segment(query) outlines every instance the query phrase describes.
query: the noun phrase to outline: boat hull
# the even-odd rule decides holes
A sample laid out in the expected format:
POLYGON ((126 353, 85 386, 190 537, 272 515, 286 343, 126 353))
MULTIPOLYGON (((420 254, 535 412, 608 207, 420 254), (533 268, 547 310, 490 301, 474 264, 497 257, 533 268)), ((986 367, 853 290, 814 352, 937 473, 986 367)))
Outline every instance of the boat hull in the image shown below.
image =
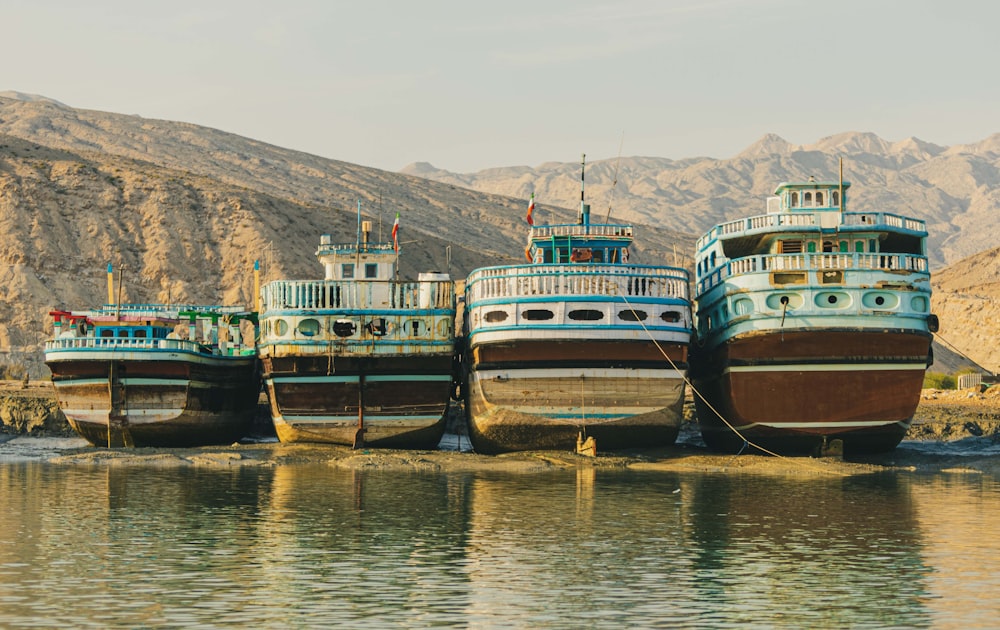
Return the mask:
POLYGON ((529 450, 575 450, 579 436, 593 437, 601 451, 668 446, 675 442, 683 417, 684 375, 687 365, 687 346, 683 344, 660 344, 672 361, 666 360, 658 347, 651 342, 599 341, 542 341, 535 339, 522 342, 513 341, 479 346, 473 349, 467 363, 471 366, 466 377, 466 407, 471 443, 477 452, 488 454, 529 450))
POLYGON ((138 358, 120 358, 125 355, 139 353, 119 353, 119 358, 71 358, 47 357, 59 406, 73 429, 94 446, 181 447, 231 443, 247 435, 251 430, 255 416, 260 385, 256 357, 189 357, 182 353, 171 353, 167 356, 138 358))
POLYGON ((427 449, 437 448, 445 429, 445 417, 453 391, 453 355, 449 354, 364 357, 336 356, 333 363, 325 356, 303 356, 263 357, 264 380, 276 433, 283 443, 312 442, 356 446, 427 449), (361 426, 365 430, 358 440, 361 426))
POLYGON ((930 333, 902 330, 816 330, 755 333, 739 336, 713 348, 693 351, 691 372, 700 427, 705 443, 711 448, 732 453, 753 446, 785 454, 814 454, 834 440, 842 440, 845 453, 882 452, 895 448, 905 435, 918 404, 931 343, 930 333))

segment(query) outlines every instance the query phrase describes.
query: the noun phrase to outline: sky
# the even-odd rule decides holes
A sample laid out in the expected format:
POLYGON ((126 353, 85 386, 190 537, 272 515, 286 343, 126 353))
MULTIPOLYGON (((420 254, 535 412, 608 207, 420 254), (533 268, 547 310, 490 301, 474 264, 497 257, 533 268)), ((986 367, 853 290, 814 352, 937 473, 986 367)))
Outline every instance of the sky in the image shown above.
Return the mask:
POLYGON ((73 107, 194 123, 329 158, 395 171, 417 161, 459 173, 493 167, 577 161, 586 152, 588 161, 626 156, 731 158, 770 132, 799 145, 848 131, 872 132, 891 142, 913 137, 944 146, 976 142, 1000 131, 1000 2, 963 0, 844 0, 822 3, 809 0, 443 0, 439 1, 243 0, 158 1, 0 0, 0 40, 5 60, 0 70, 0 89, 47 96, 73 107))

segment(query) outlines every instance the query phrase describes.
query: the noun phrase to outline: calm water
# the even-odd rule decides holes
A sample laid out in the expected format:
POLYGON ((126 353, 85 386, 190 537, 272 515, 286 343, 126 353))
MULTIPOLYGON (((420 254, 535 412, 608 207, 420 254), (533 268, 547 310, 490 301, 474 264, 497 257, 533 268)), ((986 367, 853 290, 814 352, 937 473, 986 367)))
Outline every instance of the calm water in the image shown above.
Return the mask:
POLYGON ((535 474, 431 474, 339 471, 320 464, 262 469, 216 469, 61 465, 31 461, 0 464, 0 627, 331 627, 669 627, 996 627, 1000 618, 1000 543, 997 536, 1000 490, 997 480, 981 475, 881 474, 849 479, 588 471, 535 474))

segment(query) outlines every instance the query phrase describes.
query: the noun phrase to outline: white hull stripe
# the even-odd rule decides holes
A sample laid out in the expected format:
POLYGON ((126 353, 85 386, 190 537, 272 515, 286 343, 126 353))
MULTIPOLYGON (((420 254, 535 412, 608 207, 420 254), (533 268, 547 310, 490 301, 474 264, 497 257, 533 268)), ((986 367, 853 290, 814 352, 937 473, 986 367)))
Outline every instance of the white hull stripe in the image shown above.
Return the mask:
MULTIPOLYGON (((327 415, 323 416, 297 416, 285 415, 274 418, 275 423, 291 425, 330 424, 357 425, 359 416, 355 415, 331 416, 327 415)), ((364 417, 364 424, 400 424, 415 423, 424 424, 436 422, 441 419, 443 414, 434 415, 410 415, 406 416, 368 415, 364 417)))
POLYGON ((577 412, 566 412, 564 407, 522 406, 508 406, 503 407, 528 415, 539 416, 556 420, 575 420, 584 422, 588 420, 597 420, 622 419, 638 415, 660 411, 664 406, 646 407, 607 407, 598 405, 593 407, 580 408, 577 412))
MULTIPOLYGON (((148 387, 152 386, 169 387, 188 387, 212 388, 225 387, 223 383, 200 381, 193 381, 186 379, 135 378, 124 378, 117 381, 125 386, 141 386, 148 387)), ((96 379, 72 379, 55 381, 55 386, 60 389, 70 389, 80 386, 107 385, 109 381, 107 377, 96 379)))
POLYGON ((845 372, 868 371, 925 371, 926 364, 902 363, 860 364, 820 364, 810 363, 808 364, 762 365, 750 366, 730 366, 724 372, 729 373, 780 372, 845 372))
POLYGON ((527 368, 523 369, 476 370, 473 374, 480 380, 494 379, 498 377, 514 380, 534 379, 578 378, 582 376, 588 378, 619 379, 632 379, 637 378, 661 380, 675 380, 683 378, 683 372, 671 369, 596 368, 527 368))
MULTIPOLYGON (((184 408, 159 408, 155 409, 125 409, 123 415, 127 417, 132 424, 150 424, 160 422, 181 416, 184 412, 184 408)), ((75 420, 107 426, 109 410, 81 409, 74 409, 68 408, 63 410, 64 415, 75 420)))
MULTIPOLYGON (((310 383, 356 383, 360 380, 358 375, 350 375, 344 376, 331 375, 327 376, 306 376, 274 377, 265 380, 269 384, 278 384, 291 383, 295 384, 310 383)), ((447 374, 418 375, 365 375, 365 383, 380 382, 450 382, 452 377, 447 374)))

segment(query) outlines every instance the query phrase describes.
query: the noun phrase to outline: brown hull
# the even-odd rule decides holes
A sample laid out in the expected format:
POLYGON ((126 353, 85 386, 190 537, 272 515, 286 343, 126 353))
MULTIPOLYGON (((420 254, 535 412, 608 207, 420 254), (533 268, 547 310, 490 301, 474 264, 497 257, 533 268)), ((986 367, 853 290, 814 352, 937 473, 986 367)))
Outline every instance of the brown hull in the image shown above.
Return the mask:
POLYGON ((662 346, 678 369, 674 369, 652 343, 579 341, 569 342, 531 342, 483 345, 472 350, 473 364, 467 376, 466 405, 471 441, 476 452, 489 454, 529 450, 574 450, 580 433, 595 438, 600 451, 667 446, 675 442, 682 419, 687 348, 679 345, 662 346))
POLYGON ((453 390, 452 377, 452 356, 419 356, 403 357, 353 358, 336 357, 335 371, 329 371, 327 357, 284 357, 264 359, 264 378, 276 432, 282 443, 309 442, 357 446, 428 449, 436 448, 444 432, 445 416, 453 390), (361 442, 357 441, 359 425, 365 427, 361 442), (361 404, 364 409, 363 417, 358 411, 361 404))
POLYGON ((894 449, 906 433, 918 404, 930 345, 930 335, 915 332, 823 331, 748 335, 728 342, 709 352, 696 352, 692 359, 692 381, 698 393, 695 397, 702 434, 709 447, 729 452, 745 448, 745 442, 733 429, 752 444, 781 453, 813 453, 835 439, 842 440, 846 452, 879 452, 894 449))
POLYGON ((255 415, 260 383, 255 357, 208 366, 180 360, 120 361, 85 360, 49 361, 58 402, 74 431, 95 446, 120 447, 194 446, 232 443, 250 432, 255 415))

